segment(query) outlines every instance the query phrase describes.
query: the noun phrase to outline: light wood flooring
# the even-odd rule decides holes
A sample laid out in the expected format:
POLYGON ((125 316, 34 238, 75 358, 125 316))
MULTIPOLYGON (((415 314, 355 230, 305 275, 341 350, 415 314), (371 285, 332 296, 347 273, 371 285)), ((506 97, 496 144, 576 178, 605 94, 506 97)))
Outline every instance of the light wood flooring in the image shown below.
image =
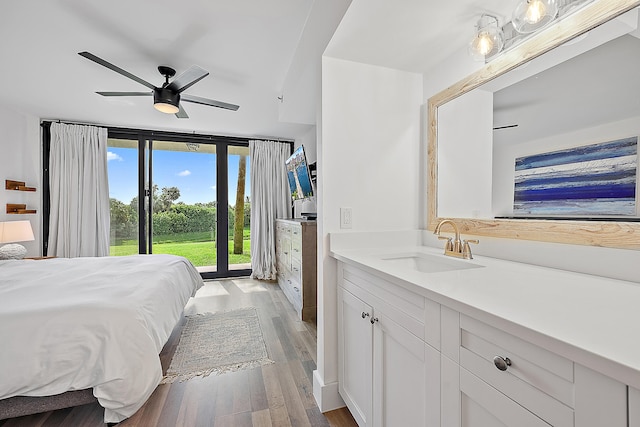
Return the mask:
MULTIPOLYGON (((296 427, 300 426, 325 427, 358 427, 346 408, 322 414, 315 403, 312 390, 312 373, 316 365, 316 330, 314 324, 299 321, 293 308, 277 285, 244 278, 206 282, 185 308, 186 315, 256 306, 270 358, 276 363, 257 368, 158 386, 152 396, 136 414, 118 425, 118 427, 177 427, 296 427)), ((103 409, 96 403, 82 406, 1 421, 0 427, 103 427, 103 409)), ((183 321, 176 328, 161 354, 163 370, 167 369, 178 341, 183 321)))

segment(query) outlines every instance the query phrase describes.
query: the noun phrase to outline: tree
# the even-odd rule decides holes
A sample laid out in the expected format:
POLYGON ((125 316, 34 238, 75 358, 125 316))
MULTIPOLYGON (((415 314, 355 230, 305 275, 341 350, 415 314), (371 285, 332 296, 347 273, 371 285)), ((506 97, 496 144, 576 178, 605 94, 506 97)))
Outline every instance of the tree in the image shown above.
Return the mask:
POLYGON ((246 156, 241 155, 239 161, 238 181, 237 186, 235 210, 234 233, 234 247, 233 254, 243 254, 243 239, 244 217, 244 199, 245 187, 246 165, 246 156))
POLYGON ((155 193, 158 186, 154 185, 154 210, 158 212, 164 212, 169 211, 171 207, 176 200, 180 198, 180 190, 176 187, 163 187, 160 194, 156 200, 155 193))

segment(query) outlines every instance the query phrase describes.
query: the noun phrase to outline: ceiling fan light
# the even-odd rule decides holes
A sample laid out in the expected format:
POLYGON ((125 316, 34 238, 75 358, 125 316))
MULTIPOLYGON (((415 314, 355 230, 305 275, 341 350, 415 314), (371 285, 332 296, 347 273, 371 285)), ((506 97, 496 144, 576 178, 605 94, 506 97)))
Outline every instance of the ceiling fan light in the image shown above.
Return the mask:
POLYGON ((178 112, 179 108, 173 105, 167 103, 163 103, 162 102, 158 103, 154 104, 155 109, 161 112, 169 114, 174 114, 178 112))
POLYGON ((515 29, 520 33, 531 33, 553 21, 556 17, 558 13, 558 7, 555 0, 521 0, 516 7, 513 13, 513 17, 512 22, 515 29))
POLYGON ((159 111, 168 114, 175 114, 179 111, 179 107, 180 95, 173 92, 167 89, 160 88, 155 90, 154 91, 154 108, 159 111))

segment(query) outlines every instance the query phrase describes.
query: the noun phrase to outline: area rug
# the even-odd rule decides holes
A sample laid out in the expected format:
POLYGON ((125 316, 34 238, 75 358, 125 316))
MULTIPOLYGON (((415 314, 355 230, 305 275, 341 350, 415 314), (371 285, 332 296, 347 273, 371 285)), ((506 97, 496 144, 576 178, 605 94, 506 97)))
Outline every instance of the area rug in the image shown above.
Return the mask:
POLYGON ((269 359, 256 309, 252 307, 223 312, 202 314, 188 316, 177 347, 169 368, 161 383, 171 383, 175 381, 183 381, 200 376, 207 376, 211 374, 218 374, 256 367, 275 362, 269 359))

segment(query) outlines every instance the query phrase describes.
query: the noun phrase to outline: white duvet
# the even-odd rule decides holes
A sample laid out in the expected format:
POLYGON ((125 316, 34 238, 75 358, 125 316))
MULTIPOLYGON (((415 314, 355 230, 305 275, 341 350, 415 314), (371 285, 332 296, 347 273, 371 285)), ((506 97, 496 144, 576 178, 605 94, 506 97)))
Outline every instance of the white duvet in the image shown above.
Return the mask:
POLYGON ((159 354, 180 317, 187 301, 202 284, 202 278, 186 258, 169 255, 135 255, 124 257, 115 257, 6 261, 0 261, 0 399, 16 396, 47 396, 80 389, 93 388, 94 395, 105 409, 105 422, 119 422, 133 415, 150 396, 162 378, 159 354))

